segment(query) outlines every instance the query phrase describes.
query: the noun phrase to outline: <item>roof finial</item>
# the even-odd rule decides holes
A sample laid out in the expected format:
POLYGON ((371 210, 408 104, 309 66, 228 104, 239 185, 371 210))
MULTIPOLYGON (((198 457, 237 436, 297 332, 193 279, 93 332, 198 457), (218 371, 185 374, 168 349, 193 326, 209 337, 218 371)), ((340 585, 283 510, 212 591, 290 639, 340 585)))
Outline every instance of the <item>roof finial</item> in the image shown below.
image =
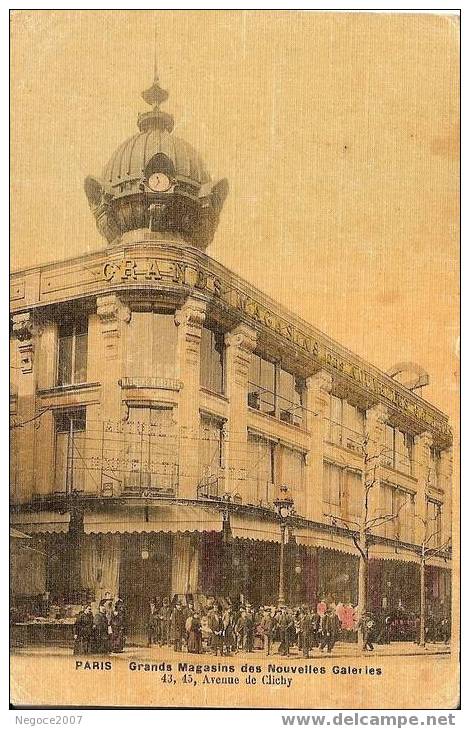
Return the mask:
POLYGON ((138 125, 141 130, 152 128, 166 129, 171 132, 174 125, 174 119, 170 114, 160 111, 160 106, 168 97, 168 92, 160 86, 157 68, 157 17, 155 13, 154 34, 154 58, 153 81, 152 85, 147 89, 142 92, 141 96, 146 103, 153 107, 153 111, 139 114, 138 121, 138 125))

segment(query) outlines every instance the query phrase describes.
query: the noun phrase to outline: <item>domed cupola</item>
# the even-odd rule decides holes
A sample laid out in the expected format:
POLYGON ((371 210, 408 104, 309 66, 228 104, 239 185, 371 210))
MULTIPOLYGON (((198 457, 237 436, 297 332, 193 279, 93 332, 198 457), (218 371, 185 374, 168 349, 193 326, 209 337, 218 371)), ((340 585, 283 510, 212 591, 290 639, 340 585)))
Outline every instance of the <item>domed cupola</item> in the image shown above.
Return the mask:
POLYGON ((157 76, 152 86, 142 93, 142 99, 153 108, 138 115, 139 132, 126 140, 118 147, 105 167, 101 178, 87 177, 85 181, 85 191, 99 231, 105 237, 109 244, 118 243, 122 235, 128 231, 143 229, 170 234, 204 250, 212 240, 228 190, 228 181, 224 179, 214 183, 198 153, 186 142, 172 133, 174 122, 173 117, 159 108, 168 97, 168 93, 160 87, 157 76))

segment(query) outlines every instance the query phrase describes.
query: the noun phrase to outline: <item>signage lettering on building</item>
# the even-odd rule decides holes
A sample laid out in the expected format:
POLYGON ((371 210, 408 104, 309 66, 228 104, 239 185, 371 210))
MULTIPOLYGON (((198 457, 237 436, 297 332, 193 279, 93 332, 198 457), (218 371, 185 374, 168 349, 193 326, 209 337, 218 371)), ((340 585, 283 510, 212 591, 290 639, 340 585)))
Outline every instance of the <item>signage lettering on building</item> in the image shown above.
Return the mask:
POLYGON ((339 354, 331 351, 322 343, 302 331, 292 323, 287 321, 250 296, 239 291, 231 286, 224 289, 222 281, 216 276, 200 267, 176 260, 149 258, 127 258, 117 261, 106 262, 103 267, 103 275, 106 281, 113 283, 127 282, 145 283, 154 281, 169 282, 190 287, 217 296, 230 306, 237 309, 253 321, 266 327, 289 342, 300 348, 328 370, 333 370, 356 381, 360 386, 391 403, 393 407, 420 421, 446 435, 450 435, 451 431, 447 422, 437 417, 420 403, 415 403, 385 381, 345 359, 339 354))

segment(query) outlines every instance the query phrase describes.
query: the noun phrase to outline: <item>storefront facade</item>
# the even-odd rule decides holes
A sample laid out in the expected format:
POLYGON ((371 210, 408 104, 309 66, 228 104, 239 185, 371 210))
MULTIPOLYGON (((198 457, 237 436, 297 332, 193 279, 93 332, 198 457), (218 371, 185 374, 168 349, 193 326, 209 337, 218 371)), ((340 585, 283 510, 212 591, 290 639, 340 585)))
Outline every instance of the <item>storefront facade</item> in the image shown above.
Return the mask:
MULTIPOLYGON (((227 190, 226 181, 213 183, 195 150, 172 134, 173 119, 159 109, 158 87, 149 89, 153 110, 139 117, 139 132, 118 148, 100 179, 86 178, 86 193, 99 230, 108 243, 102 251, 12 274, 11 490, 12 525, 37 543, 34 574, 27 585, 20 577, 23 555, 13 559, 12 595, 20 612, 67 613, 67 605, 101 599, 106 592, 124 597, 136 634, 143 634, 148 601, 154 596, 197 600, 212 597, 271 604, 278 600, 281 538, 284 533, 285 600, 298 604, 327 596, 354 604, 357 599, 358 552, 354 537, 363 514, 364 441, 380 450, 370 517, 395 516, 370 531, 371 567, 370 601, 383 604, 390 580, 380 557, 380 544, 394 552, 385 564, 399 570, 403 560, 419 561, 423 544, 434 547, 434 568, 450 571, 452 440, 448 417, 394 379, 372 367, 235 275, 204 252, 215 231, 227 190), (281 486, 289 487, 295 510, 284 530, 274 505, 281 486)), ((448 601, 449 579, 431 577, 430 593, 448 601)), ((406 576, 420 589, 416 569, 406 576)))

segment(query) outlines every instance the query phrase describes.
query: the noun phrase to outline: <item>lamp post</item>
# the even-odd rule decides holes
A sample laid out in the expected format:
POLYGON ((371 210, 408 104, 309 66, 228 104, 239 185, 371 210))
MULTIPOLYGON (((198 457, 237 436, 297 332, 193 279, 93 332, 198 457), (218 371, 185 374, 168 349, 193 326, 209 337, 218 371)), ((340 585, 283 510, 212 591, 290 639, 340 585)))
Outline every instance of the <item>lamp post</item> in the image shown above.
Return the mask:
POLYGON ((274 500, 274 505, 277 513, 280 519, 281 536, 280 553, 279 583, 278 604, 281 605, 285 604, 285 587, 284 583, 285 567, 285 543, 286 531, 288 524, 288 519, 294 510, 294 502, 291 493, 286 485, 281 485, 278 498, 274 500))

